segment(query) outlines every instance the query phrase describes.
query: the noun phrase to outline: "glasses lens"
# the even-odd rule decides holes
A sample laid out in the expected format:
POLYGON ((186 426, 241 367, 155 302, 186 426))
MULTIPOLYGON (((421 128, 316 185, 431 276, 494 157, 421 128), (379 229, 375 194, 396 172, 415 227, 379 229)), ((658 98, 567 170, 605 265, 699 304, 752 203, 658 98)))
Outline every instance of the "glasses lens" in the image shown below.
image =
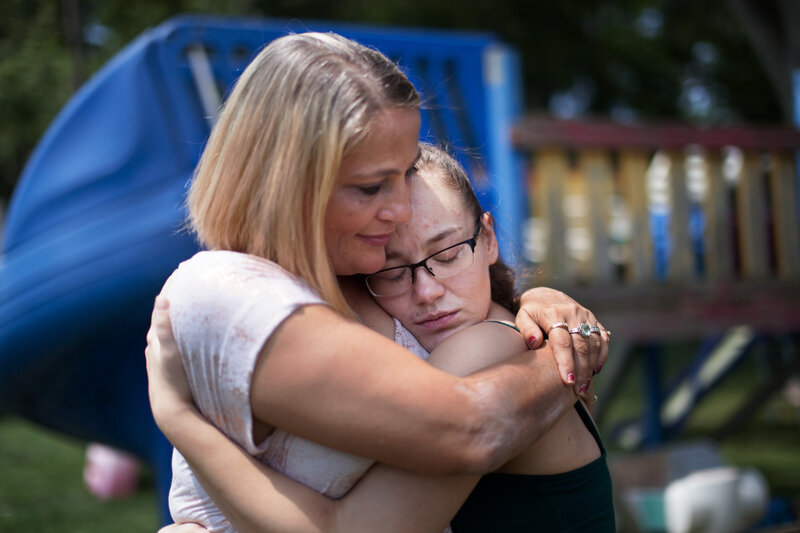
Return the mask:
POLYGON ((374 296, 393 296, 401 294, 407 291, 411 286, 412 279, 410 267, 403 267, 380 272, 366 277, 367 286, 374 296))
POLYGON ((435 276, 443 278, 457 274, 465 270, 473 263, 474 255, 472 248, 469 243, 462 243, 458 245, 444 250, 431 257, 427 261, 428 266, 435 276))

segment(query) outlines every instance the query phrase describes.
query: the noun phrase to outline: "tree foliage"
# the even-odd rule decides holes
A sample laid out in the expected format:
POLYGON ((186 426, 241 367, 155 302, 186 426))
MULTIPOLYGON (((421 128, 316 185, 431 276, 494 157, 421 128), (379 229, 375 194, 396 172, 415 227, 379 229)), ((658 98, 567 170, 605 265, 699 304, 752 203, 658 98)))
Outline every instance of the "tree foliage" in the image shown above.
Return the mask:
POLYGON ((55 114, 81 82, 142 31, 177 13, 196 12, 310 20, 325 20, 397 26, 418 26, 445 29, 491 31, 519 50, 523 65, 527 109, 542 110, 562 116, 602 115, 619 120, 689 120, 710 123, 731 122, 779 122, 782 116, 779 101, 739 21, 725 0, 553 0, 533 2, 518 0, 463 0, 455 4, 450 0, 430 0, 412 7, 404 0, 269 0, 232 0, 224 3, 207 0, 4 0, 0 6, 0 108, 5 111, 0 116, 0 198, 8 196, 35 144, 55 114))
POLYGON ((68 52, 63 46, 58 30, 59 12, 52 2, 39 6, 25 0, 7 0, 3 5, 0 22, 0 110, 0 167, 0 195, 7 197, 30 152, 50 121, 72 92, 70 81, 70 62, 68 52))

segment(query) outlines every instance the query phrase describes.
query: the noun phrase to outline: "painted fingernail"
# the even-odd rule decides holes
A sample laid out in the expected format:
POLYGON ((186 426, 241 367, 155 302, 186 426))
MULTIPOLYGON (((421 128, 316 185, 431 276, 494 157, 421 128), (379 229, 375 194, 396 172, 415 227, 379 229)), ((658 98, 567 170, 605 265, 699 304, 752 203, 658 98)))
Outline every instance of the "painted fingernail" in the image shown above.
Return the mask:
POLYGON ((528 337, 527 343, 529 347, 532 347, 534 344, 535 340, 535 336, 532 335, 528 337))
POLYGON ((603 363, 598 363, 595 368, 595 374, 598 374, 601 370, 603 367, 603 363))
POLYGON ((585 394, 588 388, 588 385, 586 384, 582 384, 579 389, 579 393, 582 395, 585 394))
POLYGON ((574 373, 568 373, 567 376, 567 382, 570 384, 574 384, 575 382, 575 377, 574 373))

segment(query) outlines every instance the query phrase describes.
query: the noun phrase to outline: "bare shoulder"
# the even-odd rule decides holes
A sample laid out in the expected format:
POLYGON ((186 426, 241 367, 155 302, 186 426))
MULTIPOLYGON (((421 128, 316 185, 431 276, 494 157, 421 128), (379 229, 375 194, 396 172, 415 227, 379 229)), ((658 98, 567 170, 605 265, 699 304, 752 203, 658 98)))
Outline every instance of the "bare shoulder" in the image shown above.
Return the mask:
POLYGON ((437 367, 450 373, 458 375, 465 375, 500 362, 527 349, 521 334, 513 328, 513 317, 506 309, 495 309, 495 304, 487 320, 466 328, 455 333, 442 342, 432 353, 428 362, 437 367))

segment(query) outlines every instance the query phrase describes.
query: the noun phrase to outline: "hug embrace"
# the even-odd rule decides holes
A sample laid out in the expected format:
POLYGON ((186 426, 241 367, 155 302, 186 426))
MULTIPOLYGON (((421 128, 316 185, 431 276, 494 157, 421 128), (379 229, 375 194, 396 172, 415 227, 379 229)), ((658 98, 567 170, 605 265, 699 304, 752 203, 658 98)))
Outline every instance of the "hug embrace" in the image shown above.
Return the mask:
POLYGON ((201 158, 188 197, 190 226, 206 249, 180 265, 166 283, 156 303, 146 351, 152 411, 159 426, 175 447, 170 507, 174 523, 163 531, 397 532, 548 531, 615 532, 611 484, 602 443, 591 417, 591 379, 607 357, 609 337, 592 313, 558 291, 535 287, 516 297, 513 272, 500 261, 492 216, 479 205, 463 169, 444 150, 418 143, 420 96, 402 72, 381 53, 334 34, 307 33, 286 36, 268 44, 242 74, 224 107, 201 158))

